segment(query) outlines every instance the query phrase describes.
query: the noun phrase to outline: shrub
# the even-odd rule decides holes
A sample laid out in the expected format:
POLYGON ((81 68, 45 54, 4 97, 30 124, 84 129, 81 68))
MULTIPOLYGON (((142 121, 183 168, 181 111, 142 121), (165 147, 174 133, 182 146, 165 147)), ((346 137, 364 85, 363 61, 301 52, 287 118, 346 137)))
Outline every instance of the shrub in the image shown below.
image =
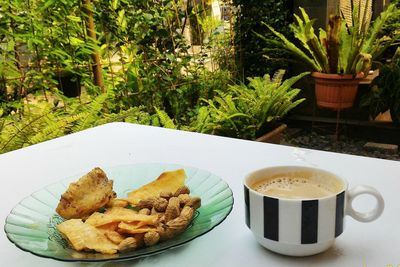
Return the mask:
POLYGON ((200 108, 196 120, 192 125, 192 129, 198 132, 234 137, 253 140, 263 133, 261 132, 270 124, 279 121, 292 109, 306 99, 293 100, 301 90, 292 88, 294 84, 308 73, 302 73, 296 76, 283 81, 284 70, 279 70, 272 78, 267 74, 261 77, 248 78, 249 82, 248 85, 243 84, 230 86, 227 92, 218 92, 218 94, 213 100, 204 100, 208 104, 200 108))

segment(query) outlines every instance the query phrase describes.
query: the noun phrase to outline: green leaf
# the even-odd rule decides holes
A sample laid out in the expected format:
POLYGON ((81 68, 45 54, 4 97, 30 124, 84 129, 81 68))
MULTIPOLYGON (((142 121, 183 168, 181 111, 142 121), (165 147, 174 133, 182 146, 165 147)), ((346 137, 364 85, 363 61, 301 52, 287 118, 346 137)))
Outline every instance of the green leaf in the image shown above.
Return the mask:
POLYGON ((82 21, 80 17, 75 16, 71 15, 68 15, 67 18, 71 21, 77 22, 81 22, 82 21))
POLYGON ((177 128, 173 121, 168 115, 165 111, 161 110, 156 107, 155 106, 156 113, 160 121, 161 126, 172 129, 177 129, 177 128))
POLYGON ((74 37, 71 36, 69 39, 71 43, 71 45, 75 46, 79 46, 86 43, 85 42, 85 41, 82 40, 78 38, 74 37))
POLYGON ((112 10, 116 10, 119 6, 119 0, 112 0, 111 2, 111 6, 112 10))
MULTIPOLYGON (((291 52, 296 56, 301 59, 307 64, 314 70, 317 71, 321 71, 321 68, 315 60, 311 58, 294 44, 287 39, 284 35, 278 32, 270 26, 266 24, 262 23, 266 26, 279 38, 283 41, 283 44, 286 49, 291 52)), ((262 39, 268 42, 268 39, 264 38, 263 36, 256 33, 256 35, 260 37, 262 39)))

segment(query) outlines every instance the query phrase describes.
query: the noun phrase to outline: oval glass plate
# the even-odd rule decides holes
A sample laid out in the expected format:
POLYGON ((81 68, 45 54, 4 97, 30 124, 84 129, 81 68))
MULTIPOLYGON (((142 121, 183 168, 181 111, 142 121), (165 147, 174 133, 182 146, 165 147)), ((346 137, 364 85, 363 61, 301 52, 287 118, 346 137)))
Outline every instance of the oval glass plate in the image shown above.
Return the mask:
POLYGON ((5 231, 9 240, 21 249, 32 253, 38 256, 64 261, 104 261, 132 259, 152 255, 184 244, 210 231, 224 220, 232 210, 233 204, 233 197, 232 192, 226 182, 210 172, 192 167, 170 164, 149 163, 145 164, 126 165, 108 168, 103 168, 109 179, 114 180, 114 189, 118 197, 125 197, 128 192, 155 179, 164 171, 184 168, 187 175, 186 184, 191 190, 191 195, 200 196, 202 200, 202 206, 197 210, 195 218, 185 232, 176 237, 153 246, 140 249, 134 251, 110 255, 86 252, 78 252, 70 248, 67 243, 54 227, 63 220, 54 212, 62 193, 66 190, 70 183, 79 179, 83 174, 70 177, 59 182, 48 186, 34 193, 16 205, 6 219, 5 231))

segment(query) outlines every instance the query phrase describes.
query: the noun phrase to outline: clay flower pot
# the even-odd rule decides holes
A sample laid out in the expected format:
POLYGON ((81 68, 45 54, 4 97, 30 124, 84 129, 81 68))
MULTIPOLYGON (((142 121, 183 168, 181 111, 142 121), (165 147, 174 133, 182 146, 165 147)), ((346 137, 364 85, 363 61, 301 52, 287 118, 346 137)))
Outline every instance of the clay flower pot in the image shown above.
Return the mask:
POLYGON ((283 134, 287 127, 287 125, 283 123, 279 123, 272 129, 266 133, 256 139, 256 141, 261 142, 267 143, 280 144, 283 139, 283 134))
POLYGON ((352 107, 358 90, 358 85, 364 74, 361 73, 355 76, 351 74, 329 74, 317 72, 313 72, 311 75, 315 81, 315 93, 318 107, 327 108, 335 110, 339 110, 352 107))

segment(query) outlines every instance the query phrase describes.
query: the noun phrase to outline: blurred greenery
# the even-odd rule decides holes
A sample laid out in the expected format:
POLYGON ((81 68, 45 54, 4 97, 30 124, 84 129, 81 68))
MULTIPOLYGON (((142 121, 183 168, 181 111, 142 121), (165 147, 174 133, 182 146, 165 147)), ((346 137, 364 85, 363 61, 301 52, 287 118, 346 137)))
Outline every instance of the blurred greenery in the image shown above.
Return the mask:
POLYGON ((364 95, 361 102, 361 106, 368 107, 370 115, 374 118, 380 113, 390 110, 391 117, 394 123, 398 125, 400 124, 400 47, 398 47, 395 53, 390 61, 385 64, 381 66, 379 76, 372 82, 371 89, 368 94, 364 95))
POLYGON ((288 57, 286 52, 278 49, 274 46, 267 45, 254 34, 257 33, 274 40, 279 40, 262 24, 265 23, 283 31, 283 33, 290 33, 289 25, 293 19, 292 16, 292 1, 286 0, 271 1, 259 0, 233 0, 233 5, 238 8, 235 26, 235 36, 236 58, 239 65, 241 77, 243 80, 247 77, 261 76, 267 73, 272 75, 276 70, 288 68, 288 62, 284 59, 288 57), (268 57, 264 56, 268 53, 268 57))
POLYGON ((273 36, 261 22, 289 31, 288 25, 291 21, 291 2, 287 0, 272 1, 240 0, 218 2, 223 6, 223 21, 211 16, 211 0, 90 0, 97 39, 88 36, 88 13, 82 0, 0 0, 0 153, 6 152, 79 131, 108 122, 121 121, 249 139, 254 139, 275 122, 280 120, 294 107, 302 102, 298 97, 299 89, 293 89, 294 83, 306 74, 283 80, 283 70, 271 77, 276 70, 288 67, 285 53, 266 46, 253 32, 273 36), (104 88, 99 88, 94 81, 93 65, 95 52, 100 56, 104 88), (273 53, 279 60, 263 57, 266 50, 273 53), (70 83, 63 83, 63 77, 70 77, 70 83), (75 92, 66 92, 76 85, 75 92))
POLYGON ((309 73, 306 72, 283 81, 285 70, 278 70, 271 79, 269 73, 261 77, 248 78, 249 82, 248 85, 242 84, 234 85, 230 86, 227 92, 218 91, 218 95, 211 100, 205 100, 207 105, 199 109, 197 119, 193 126, 195 131, 205 133, 221 135, 231 137, 237 137, 252 140, 266 133, 268 126, 279 121, 291 110, 305 100, 304 98, 295 100, 295 98, 301 90, 292 88, 296 82, 309 73))

